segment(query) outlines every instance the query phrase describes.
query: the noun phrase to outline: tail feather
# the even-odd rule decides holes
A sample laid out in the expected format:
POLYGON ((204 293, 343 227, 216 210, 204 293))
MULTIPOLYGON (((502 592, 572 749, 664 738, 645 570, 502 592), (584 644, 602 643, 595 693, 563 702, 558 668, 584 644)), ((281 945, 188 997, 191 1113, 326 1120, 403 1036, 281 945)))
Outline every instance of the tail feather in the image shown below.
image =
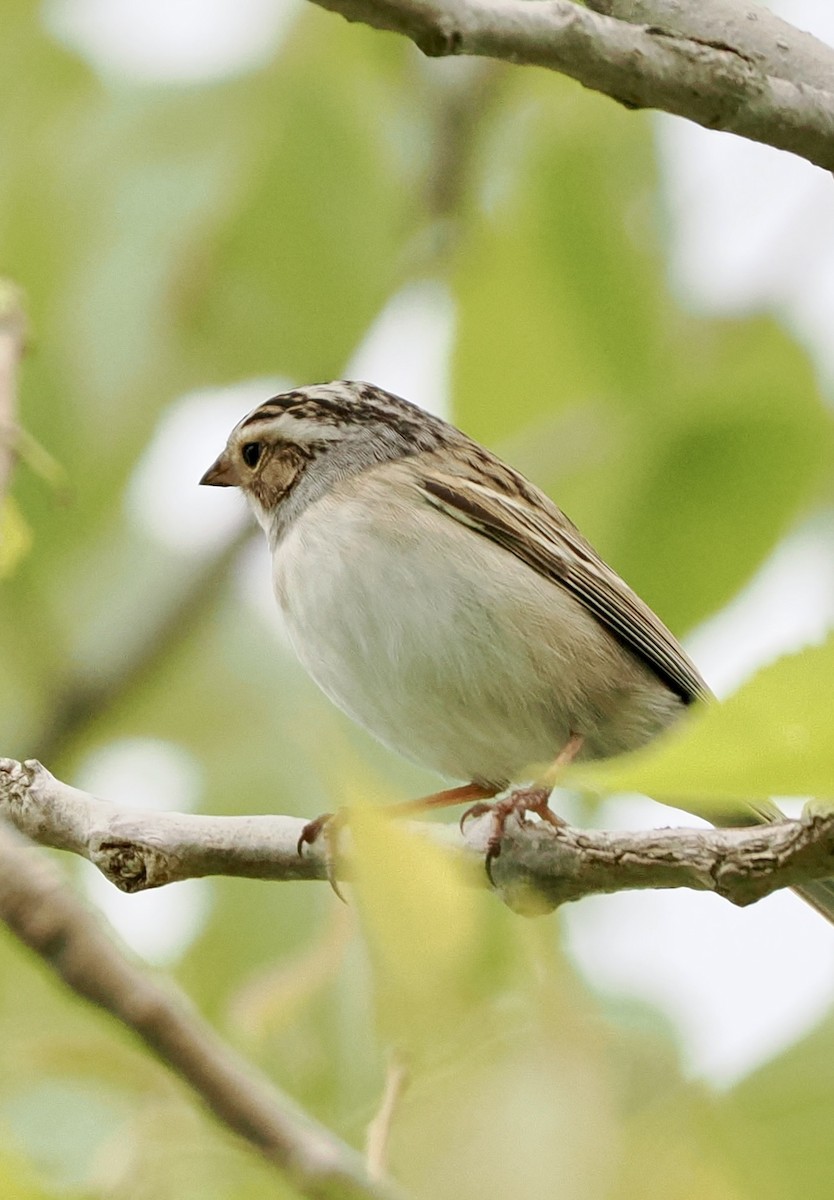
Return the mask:
POLYGON ((834 879, 817 880, 793 889, 799 896, 830 922, 834 925, 834 879))

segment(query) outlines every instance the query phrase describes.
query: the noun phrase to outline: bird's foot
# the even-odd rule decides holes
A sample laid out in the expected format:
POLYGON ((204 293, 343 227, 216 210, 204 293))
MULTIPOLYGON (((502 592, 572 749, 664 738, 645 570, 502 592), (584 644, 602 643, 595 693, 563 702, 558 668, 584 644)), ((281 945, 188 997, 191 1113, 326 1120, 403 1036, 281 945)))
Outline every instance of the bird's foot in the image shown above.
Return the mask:
POLYGON ((313 846, 320 838, 324 837, 324 849, 325 867, 328 881, 332 889, 339 899, 346 903, 346 899, 340 888, 337 876, 338 838, 348 819, 348 810, 343 808, 334 813, 325 813, 305 824, 298 839, 297 852, 299 856, 303 855, 305 845, 313 846))
POLYGON ((486 850, 485 866, 490 882, 494 885, 492 863, 499 856, 508 818, 514 814, 522 824, 528 812, 533 812, 541 819, 555 828, 564 827, 567 823, 549 807, 549 796, 558 777, 574 760, 582 749, 584 740, 581 734, 571 733, 563 748, 543 777, 542 783, 512 791, 509 795, 493 804, 478 802, 468 808, 463 814, 459 822, 462 833, 467 820, 490 812, 493 824, 486 850))
POLYGON ((546 787, 532 786, 515 790, 503 799, 493 804, 480 802, 472 806, 464 812, 460 820, 460 827, 463 832, 466 821, 490 813, 492 820, 492 827, 486 848, 485 868, 491 883, 495 883, 492 873, 492 864, 500 854, 508 818, 514 814, 521 824, 528 813, 533 812, 542 820, 557 828, 563 827, 567 823, 549 807, 550 788, 546 787))

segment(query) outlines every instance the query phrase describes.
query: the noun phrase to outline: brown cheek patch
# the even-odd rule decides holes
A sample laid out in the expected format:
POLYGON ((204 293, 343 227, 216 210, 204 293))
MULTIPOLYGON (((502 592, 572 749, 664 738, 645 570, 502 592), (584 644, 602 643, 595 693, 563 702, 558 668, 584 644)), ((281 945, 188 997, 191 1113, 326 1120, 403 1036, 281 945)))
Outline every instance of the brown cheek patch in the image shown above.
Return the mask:
POLYGON ((273 507, 291 490, 301 472, 303 464, 302 458, 290 449, 277 453, 273 453, 265 464, 253 486, 255 492, 264 507, 273 507))

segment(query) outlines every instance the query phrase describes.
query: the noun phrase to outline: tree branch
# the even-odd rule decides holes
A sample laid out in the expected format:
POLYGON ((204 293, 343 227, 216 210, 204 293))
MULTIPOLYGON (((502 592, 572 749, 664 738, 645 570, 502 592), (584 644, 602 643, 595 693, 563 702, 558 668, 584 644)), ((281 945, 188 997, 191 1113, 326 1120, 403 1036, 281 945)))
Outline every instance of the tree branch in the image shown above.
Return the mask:
POLYGON ((831 89, 834 66, 834 50, 814 36, 793 26, 762 5, 744 0, 699 0, 695 3, 683 3, 679 0, 586 0, 587 7, 599 13, 634 24, 660 27, 669 33, 702 42, 721 42, 754 61, 764 73, 827 91, 831 89))
MULTIPOLYGON (((492 873, 502 898, 519 912, 544 912, 587 895, 639 889, 687 888, 715 893, 737 905, 745 906, 781 888, 794 887, 834 876, 834 811, 808 810, 802 819, 734 829, 662 829, 646 832, 613 832, 511 822, 492 873)), ((0 813, 36 842, 84 856, 123 891, 133 892, 192 877, 219 874, 279 881, 328 878, 323 839, 298 856, 297 841, 305 821, 287 816, 225 817, 119 810, 107 802, 58 781, 38 763, 0 759, 0 813)), ((463 835, 454 826, 419 824, 413 826, 471 865, 481 867, 491 824, 488 816, 468 823, 463 835)), ((349 856, 336 868, 340 878, 349 877, 349 856)), ((482 868, 472 876, 490 886, 482 868)))
MULTIPOLYGON (((726 21, 697 35, 649 24, 639 25, 581 7, 570 0, 322 0, 312 1, 349 19, 406 35, 428 56, 473 55, 548 68, 568 76, 632 108, 655 108, 690 119, 706 127, 724 130, 795 153, 828 170, 834 167, 834 52, 817 42, 815 84, 807 82, 802 55, 793 63, 790 44, 783 56, 778 47, 766 56, 728 41, 726 21), (781 59, 778 74, 769 69, 776 58, 781 59)), ((792 41, 800 42, 799 30, 792 41)), ((724 0, 725 13, 731 0, 724 0)))
MULTIPOLYGON (((79 996, 103 1008, 134 1032, 161 1060, 182 1077, 221 1121, 288 1174, 301 1194, 314 1200, 396 1200, 393 1188, 370 1178, 358 1153, 300 1110, 268 1080, 236 1055, 171 984, 159 985, 145 966, 137 965, 105 932, 101 921, 76 898, 53 865, 4 822, 0 820, 0 920, 55 971, 79 996)), ((52 777, 41 771, 34 774, 42 783, 52 777)), ((41 827, 46 841, 48 817, 45 813, 41 827)), ((49 803, 48 787, 39 798, 49 803)), ((5 759, 4 778, 10 777, 5 759)))

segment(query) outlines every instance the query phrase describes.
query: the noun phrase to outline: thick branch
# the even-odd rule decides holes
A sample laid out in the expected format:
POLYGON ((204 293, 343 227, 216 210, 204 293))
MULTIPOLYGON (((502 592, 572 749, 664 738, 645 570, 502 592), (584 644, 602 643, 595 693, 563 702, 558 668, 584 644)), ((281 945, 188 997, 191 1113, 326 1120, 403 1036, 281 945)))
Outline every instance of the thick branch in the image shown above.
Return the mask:
MULTIPOLYGON (((808 812, 801 820, 735 829, 660 829, 648 832, 613 832, 510 822, 499 858, 491 871, 503 898, 519 911, 546 911, 586 895, 649 888, 685 888, 713 892, 738 905, 748 905, 776 890, 834 876, 834 810, 808 812)), ((222 817, 118 810, 108 803, 60 782, 38 763, 0 759, 0 814, 38 843, 76 853, 90 860, 122 890, 133 892, 192 877, 220 874, 272 880, 326 879, 327 875, 323 839, 299 856, 296 843, 305 821, 287 816, 222 817)), ((453 826, 415 825, 473 865, 481 864, 490 829, 489 816, 469 823, 463 836, 453 826)), ((488 887, 487 874, 481 869, 472 875, 488 887)), ((338 871, 344 878, 349 872, 349 855, 338 871)))
POLYGON ((632 108, 655 108, 690 119, 709 128, 723 129, 797 154, 822 167, 834 170, 834 87, 829 82, 834 72, 812 87, 803 76, 801 61, 789 77, 787 64, 779 74, 768 73, 760 55, 749 55, 724 40, 720 28, 709 38, 679 35, 653 25, 637 25, 585 9, 570 0, 395 0, 313 0, 321 6, 373 27, 400 33, 412 39, 428 56, 473 55, 544 67, 566 75, 632 108))
MULTIPOLYGON (((220 1120, 288 1173, 302 1195, 318 1200, 395 1200, 392 1188, 370 1179, 358 1154, 302 1112, 267 1079, 241 1060, 168 982, 164 987, 105 934, 102 922, 77 899, 53 865, 4 822, 0 820, 0 920, 43 959, 81 997, 105 1009, 133 1031, 164 1062, 185 1079, 220 1120)), ((40 792, 38 802, 49 803, 48 787, 40 792)), ((44 772, 34 775, 43 782, 52 778, 44 772)), ((46 841, 48 815, 41 826, 46 841)), ((61 794, 59 806, 68 802, 67 794, 61 794)))
POLYGON ((721 42, 754 61, 764 73, 825 90, 831 90, 834 67, 834 50, 816 37, 789 24, 762 4, 743 0, 645 0, 586 0, 587 6, 597 12, 633 24, 659 27, 669 33, 703 42, 721 42))

